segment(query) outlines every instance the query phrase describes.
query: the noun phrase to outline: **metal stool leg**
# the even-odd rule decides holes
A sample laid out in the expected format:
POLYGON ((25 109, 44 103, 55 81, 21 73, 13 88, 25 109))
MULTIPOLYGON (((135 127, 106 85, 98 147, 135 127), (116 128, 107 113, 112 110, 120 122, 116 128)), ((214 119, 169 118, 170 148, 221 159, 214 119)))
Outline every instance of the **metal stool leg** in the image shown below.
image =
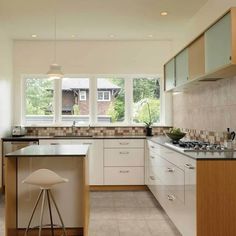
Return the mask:
POLYGON ((27 236, 28 234, 28 233, 30 226, 31 223, 35 212, 41 197, 43 192, 43 190, 41 190, 39 194, 33 210, 31 216, 26 230, 24 236, 27 236))
POLYGON ((50 190, 48 190, 49 193, 54 204, 59 217, 61 222, 64 234, 64 236, 67 236, 64 224, 60 213, 58 207, 52 194, 50 190))
POLYGON ((44 208, 45 204, 45 199, 46 191, 47 190, 43 189, 43 196, 41 208, 40 219, 39 234, 37 235, 41 236, 42 227, 43 221, 44 208))
POLYGON ((49 194, 49 190, 46 190, 47 196, 48 205, 49 209, 50 220, 51 226, 51 232, 52 236, 54 236, 54 232, 53 221, 51 207, 50 198, 49 194))

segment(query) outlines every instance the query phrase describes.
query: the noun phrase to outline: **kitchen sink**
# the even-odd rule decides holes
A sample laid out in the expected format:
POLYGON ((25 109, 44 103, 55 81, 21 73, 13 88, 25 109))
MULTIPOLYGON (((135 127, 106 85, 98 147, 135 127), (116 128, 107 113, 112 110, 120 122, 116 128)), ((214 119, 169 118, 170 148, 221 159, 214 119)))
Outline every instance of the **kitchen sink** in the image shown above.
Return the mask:
POLYGON ((67 136, 63 135, 54 135, 54 138, 62 138, 67 139, 71 139, 75 138, 73 139, 78 138, 86 138, 93 137, 93 135, 65 135, 67 136))

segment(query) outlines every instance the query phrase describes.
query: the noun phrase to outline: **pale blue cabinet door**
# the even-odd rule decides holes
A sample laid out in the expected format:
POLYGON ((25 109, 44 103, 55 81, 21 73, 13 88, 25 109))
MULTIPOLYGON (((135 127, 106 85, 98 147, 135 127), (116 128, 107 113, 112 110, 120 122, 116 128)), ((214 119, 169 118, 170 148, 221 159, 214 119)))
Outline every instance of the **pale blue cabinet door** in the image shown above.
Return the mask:
POLYGON ((189 75, 188 55, 188 49, 186 48, 180 53, 176 56, 176 86, 180 85, 186 82, 187 82, 189 75))
POLYGON ((175 59, 173 58, 172 60, 168 62, 165 66, 165 80, 166 90, 169 90, 175 87, 175 59))
POLYGON ((231 39, 232 41, 231 32, 231 15, 232 14, 228 13, 208 30, 206 31, 205 36, 205 57, 206 73, 212 72, 213 71, 228 64, 230 64, 231 60, 231 39))

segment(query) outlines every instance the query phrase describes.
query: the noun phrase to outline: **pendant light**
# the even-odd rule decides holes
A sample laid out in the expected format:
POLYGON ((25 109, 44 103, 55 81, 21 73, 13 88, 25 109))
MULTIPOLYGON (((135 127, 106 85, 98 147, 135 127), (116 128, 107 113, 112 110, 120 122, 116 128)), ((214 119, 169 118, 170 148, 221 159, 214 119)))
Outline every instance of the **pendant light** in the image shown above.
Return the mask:
POLYGON ((57 21, 56 0, 54 0, 54 6, 55 10, 54 15, 54 60, 53 64, 51 64, 48 72, 47 73, 49 79, 59 79, 63 78, 64 75, 61 70, 61 66, 56 63, 57 57, 57 21))

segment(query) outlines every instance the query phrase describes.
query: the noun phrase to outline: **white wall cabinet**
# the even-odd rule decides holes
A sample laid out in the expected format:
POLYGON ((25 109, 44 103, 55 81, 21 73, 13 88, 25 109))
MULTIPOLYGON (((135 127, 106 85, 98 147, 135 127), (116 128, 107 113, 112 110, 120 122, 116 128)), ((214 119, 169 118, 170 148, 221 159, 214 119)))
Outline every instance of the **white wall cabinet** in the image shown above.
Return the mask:
POLYGON ((76 145, 81 144, 86 144, 90 145, 89 152, 89 181, 90 185, 103 185, 104 183, 104 174, 103 153, 103 140, 101 139, 51 139, 47 139, 43 140, 43 139, 39 141, 39 144, 44 145, 53 145, 72 144, 76 145))
POLYGON ((174 88, 176 84, 174 83, 176 82, 175 79, 175 58, 172 59, 166 64, 164 68, 165 74, 165 90, 169 90, 174 88))
POLYGON ((232 46, 232 42, 231 17, 231 13, 229 13, 226 15, 205 32, 205 54, 206 62, 205 60, 206 66, 206 74, 231 63, 232 46))
POLYGON ((184 236, 196 236, 196 161, 176 152, 150 141, 147 141, 148 149, 145 162, 146 162, 145 168, 146 174, 145 181, 149 188, 160 203, 179 230, 184 236))

